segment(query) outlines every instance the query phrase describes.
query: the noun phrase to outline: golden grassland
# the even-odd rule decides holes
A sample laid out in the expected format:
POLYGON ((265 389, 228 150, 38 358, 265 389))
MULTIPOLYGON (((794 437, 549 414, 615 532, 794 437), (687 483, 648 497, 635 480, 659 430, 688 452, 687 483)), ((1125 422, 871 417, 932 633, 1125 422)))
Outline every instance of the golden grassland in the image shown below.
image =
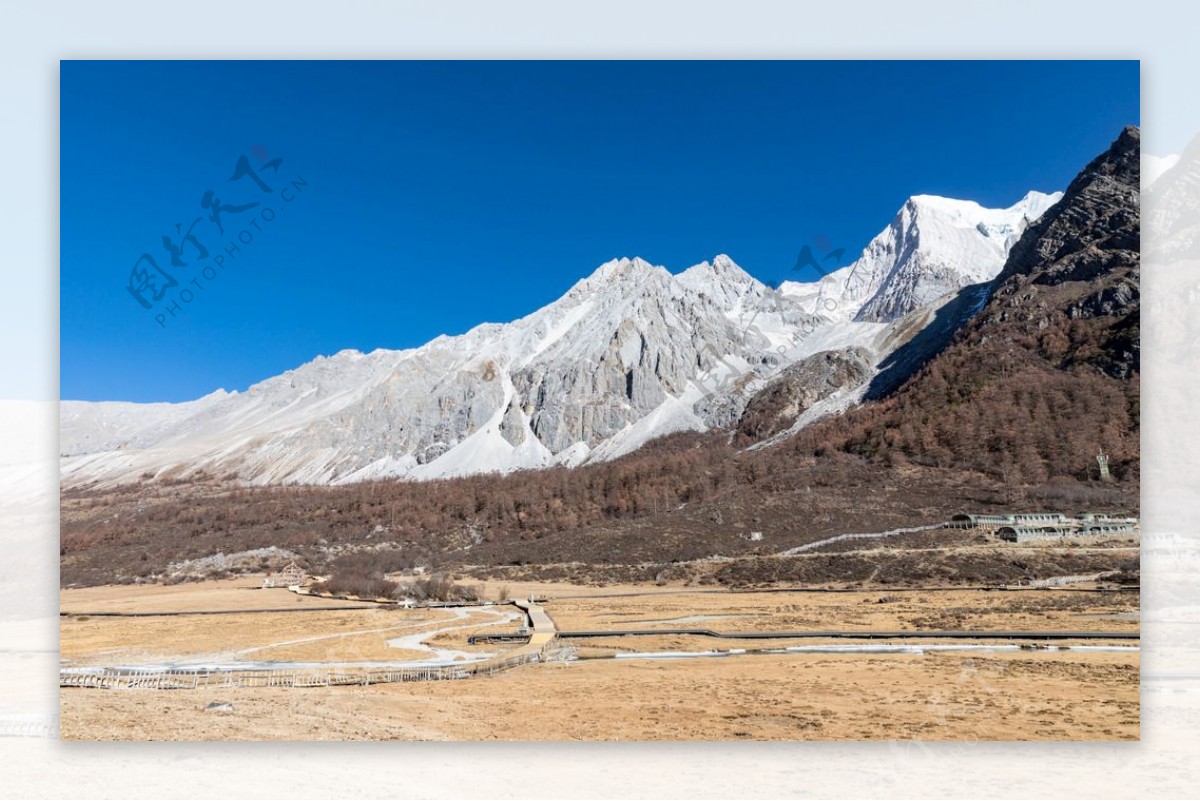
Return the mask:
MULTIPOLYGON (((1139 652, 1062 651, 760 654, 669 661, 585 658, 652 651, 779 647, 832 641, 734 640, 665 634, 566 641, 581 659, 524 666, 486 678, 352 687, 217 689, 175 691, 62 689, 62 734, 67 739, 415 740, 838 740, 1136 740, 1139 735, 1139 652), (232 713, 203 711, 214 700, 233 702, 232 713)), ((1137 593, 951 591, 947 592, 699 592, 692 588, 631 585, 604 588, 529 583, 508 585, 513 596, 541 595, 560 630, 635 628, 710 628, 718 631, 1004 629, 1137 631, 1137 593)), ((65 617, 61 629, 64 661, 97 664, 242 652, 246 659, 338 661, 421 658, 421 654, 389 647, 386 640, 449 626, 464 626, 431 638, 432 645, 467 651, 466 635, 488 629, 494 613, 473 609, 459 622, 445 609, 400 610, 347 603, 346 610, 123 618, 65 617)), ((171 586, 124 586, 63 590, 62 609, 68 612, 241 610, 330 606, 328 599, 301 598, 284 590, 248 590, 254 578, 171 586)), ((474 648, 501 653, 505 646, 493 644, 474 648)), ((500 593, 498 585, 483 588, 490 598, 500 593)), ((511 631, 512 622, 489 628, 511 631)))

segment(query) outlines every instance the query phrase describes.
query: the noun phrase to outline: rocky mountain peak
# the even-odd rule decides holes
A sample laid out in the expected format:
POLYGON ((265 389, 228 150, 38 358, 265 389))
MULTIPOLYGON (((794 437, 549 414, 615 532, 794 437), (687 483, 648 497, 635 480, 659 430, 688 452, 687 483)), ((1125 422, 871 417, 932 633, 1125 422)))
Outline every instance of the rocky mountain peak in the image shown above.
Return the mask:
POLYGON ((590 283, 600 283, 611 280, 641 276, 660 268, 656 268, 645 260, 639 257, 620 257, 604 263, 595 270, 584 280, 590 283))
POLYGON ((1000 281, 1015 275, 1029 275, 1044 283, 1091 279, 1105 272, 1138 262, 1140 243, 1140 130, 1130 125, 1125 128, 1109 148, 1086 166, 1069 185, 1061 200, 1027 229, 1015 245, 1000 276, 1000 281))
MULTIPOLYGON (((1139 276, 1139 132, 1127 127, 1111 145, 1076 176, 1060 201, 1024 232, 989 291, 968 287, 954 300, 979 311, 935 344, 926 341, 914 355, 925 361, 904 383, 837 419, 811 426, 800 435, 805 447, 909 458, 924 464, 990 472, 1009 484, 1038 483, 1053 475, 1096 476, 1095 456, 1102 447, 1119 482, 1136 478, 1139 470, 1140 345, 1139 276)), ((750 423, 769 426, 774 407, 767 407, 750 423)), ((909 361, 902 348, 891 360, 909 361)))
POLYGON ((987 282, 1000 273, 1010 248, 1027 226, 1060 199, 1061 193, 1049 194, 1033 191, 1008 208, 989 209, 976 202, 929 195, 915 195, 907 199, 888 226, 869 243, 855 262, 830 274, 814 284, 807 285, 788 282, 783 290, 788 294, 811 299, 812 307, 837 318, 871 322, 891 322, 967 286, 987 282))
POLYGON ((741 281, 748 281, 753 280, 751 276, 736 263, 731 257, 726 254, 718 254, 713 258, 711 262, 705 262, 697 266, 707 266, 716 274, 726 278, 741 281))
POLYGON ((722 303, 736 303, 738 299, 751 294, 761 295, 766 287, 744 270, 727 255, 719 253, 711 262, 705 261, 688 268, 674 277, 675 283, 686 290, 709 297, 718 297, 722 303))
POLYGON ((68 484, 129 481, 145 474, 185 474, 199 470, 253 483, 336 483, 385 478, 423 479, 613 459, 667 433, 734 425, 752 394, 790 364, 803 363, 787 387, 777 388, 778 408, 761 412, 773 432, 797 409, 816 415, 815 404, 855 403, 851 393, 879 361, 928 323, 929 313, 905 324, 902 318, 985 272, 997 270, 1005 252, 1003 230, 1021 223, 1009 210, 987 210, 974 203, 927 197, 912 200, 920 219, 902 215, 872 243, 846 280, 833 275, 832 290, 843 303, 814 308, 804 290, 771 292, 724 253, 675 275, 641 258, 616 258, 601 265, 559 299, 512 323, 479 325, 461 336, 443 336, 409 351, 346 352, 316 360, 256 385, 245 394, 154 409, 64 403, 62 476, 68 484), (878 299, 878 316, 854 319, 862 304, 878 299), (851 354, 845 358, 805 360, 822 351, 851 354), (815 396, 798 384, 821 383, 815 396))

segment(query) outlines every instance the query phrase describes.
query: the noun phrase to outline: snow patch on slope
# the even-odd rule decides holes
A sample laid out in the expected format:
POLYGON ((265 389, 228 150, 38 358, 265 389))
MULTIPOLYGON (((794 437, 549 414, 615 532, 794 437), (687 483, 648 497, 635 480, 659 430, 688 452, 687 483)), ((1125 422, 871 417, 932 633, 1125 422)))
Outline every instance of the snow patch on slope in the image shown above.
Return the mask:
POLYGON ((924 195, 913 196, 905 203, 889 227, 870 242, 857 261, 813 283, 784 282, 780 290, 832 318, 882 322, 892 321, 956 289, 993 279, 1001 271, 1008 252, 1024 230, 1062 197, 1061 193, 1031 192, 1007 209, 986 209, 975 202, 924 195))
POLYGON ((705 431, 708 427, 692 410, 690 405, 675 397, 667 397, 659 407, 607 440, 593 451, 589 461, 607 461, 634 452, 653 439, 670 434, 685 431, 705 431))

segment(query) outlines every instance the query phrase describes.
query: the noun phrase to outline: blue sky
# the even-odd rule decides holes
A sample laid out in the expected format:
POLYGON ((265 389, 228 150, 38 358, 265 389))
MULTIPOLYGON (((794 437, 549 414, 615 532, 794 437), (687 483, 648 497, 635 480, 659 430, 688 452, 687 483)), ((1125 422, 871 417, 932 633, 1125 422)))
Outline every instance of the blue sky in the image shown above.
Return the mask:
POLYGON ((763 281, 786 279, 803 244, 826 241, 854 256, 912 194, 938 194, 1006 207, 1031 189, 1058 191, 1127 124, 1139 124, 1138 62, 65 62, 61 68, 61 398, 94 400, 186 400, 219 388, 238 389, 339 349, 405 348, 479 324, 512 320, 551 302, 605 260, 635 254, 675 272, 724 252, 763 281), (209 189, 219 200, 222 235, 201 202, 209 189), (134 282, 149 310, 128 290, 135 265, 159 284, 134 282), (240 156, 259 176, 230 180, 240 156), (162 237, 183 248, 174 267, 162 237), (231 254, 224 253, 244 230, 252 237, 231 254), (175 232, 196 220, 191 243, 175 232))

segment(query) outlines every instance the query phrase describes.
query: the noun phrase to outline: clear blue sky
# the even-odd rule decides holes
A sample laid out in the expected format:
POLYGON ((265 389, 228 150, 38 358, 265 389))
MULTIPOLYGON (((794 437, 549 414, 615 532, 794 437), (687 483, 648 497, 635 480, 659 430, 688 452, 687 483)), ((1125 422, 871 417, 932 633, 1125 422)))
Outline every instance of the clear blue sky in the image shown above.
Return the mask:
POLYGON ((724 251, 762 280, 786 279, 803 244, 827 241, 854 256, 912 194, 931 193, 1008 206, 1029 190, 1058 191, 1127 124, 1139 124, 1139 67, 1132 62, 62 62, 61 72, 61 396, 70 400, 191 400, 217 388, 238 389, 338 349, 406 348, 483 323, 513 320, 550 302, 605 260, 636 255, 676 272, 724 251), (180 282, 154 303, 154 285, 141 290, 152 308, 145 310, 126 287, 142 252, 180 282), (199 218, 193 232, 208 256, 186 243, 175 268, 161 238, 199 218), (255 237, 209 281, 201 273, 244 229, 255 237), (191 288, 193 300, 163 327, 154 320, 181 289, 191 288), (247 178, 229 180, 241 155, 253 169, 282 158, 259 173, 268 194, 247 178), (210 189, 224 207, 222 237, 200 201, 210 189))

